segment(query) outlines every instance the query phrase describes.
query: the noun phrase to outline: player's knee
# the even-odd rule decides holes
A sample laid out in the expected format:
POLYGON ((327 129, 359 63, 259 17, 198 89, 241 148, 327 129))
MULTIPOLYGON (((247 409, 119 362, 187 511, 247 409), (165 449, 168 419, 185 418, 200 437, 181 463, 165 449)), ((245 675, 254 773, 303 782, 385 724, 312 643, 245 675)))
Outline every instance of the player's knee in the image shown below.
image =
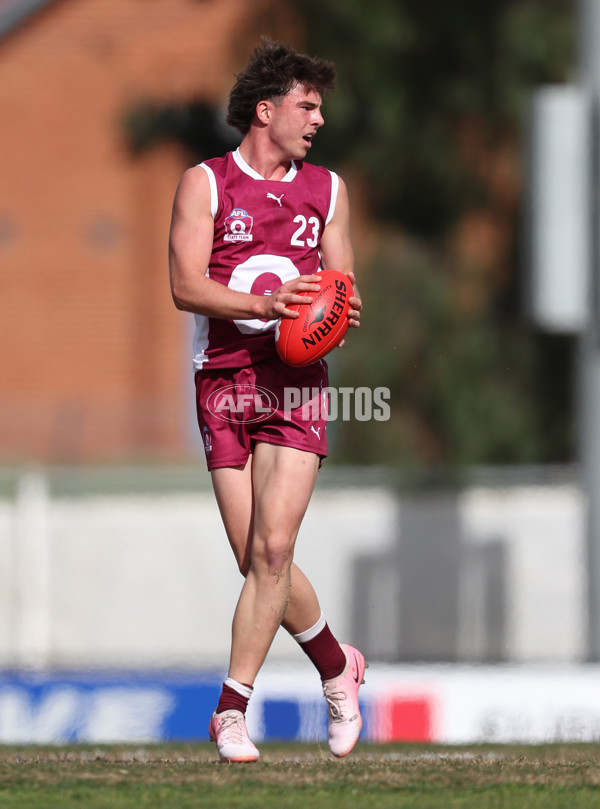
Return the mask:
POLYGON ((255 543, 252 562, 255 567, 259 566, 270 575, 279 575, 290 568, 293 560, 293 543, 288 536, 283 534, 273 533, 261 542, 255 543))

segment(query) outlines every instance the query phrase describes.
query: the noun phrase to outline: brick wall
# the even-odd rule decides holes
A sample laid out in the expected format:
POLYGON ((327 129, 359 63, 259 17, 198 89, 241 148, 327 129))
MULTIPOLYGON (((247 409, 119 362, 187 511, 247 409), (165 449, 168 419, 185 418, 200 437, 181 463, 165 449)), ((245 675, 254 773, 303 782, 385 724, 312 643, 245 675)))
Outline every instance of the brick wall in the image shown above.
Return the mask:
POLYGON ((0 346, 0 460, 69 461, 186 455, 187 449, 190 378, 188 316, 174 310, 168 289, 167 245, 171 203, 186 158, 173 146, 164 146, 135 158, 126 149, 120 121, 129 104, 142 100, 202 98, 218 103, 226 98, 235 71, 243 64, 260 31, 293 41, 298 32, 283 3, 263 0, 56 0, 0 41, 0 177, 0 346))

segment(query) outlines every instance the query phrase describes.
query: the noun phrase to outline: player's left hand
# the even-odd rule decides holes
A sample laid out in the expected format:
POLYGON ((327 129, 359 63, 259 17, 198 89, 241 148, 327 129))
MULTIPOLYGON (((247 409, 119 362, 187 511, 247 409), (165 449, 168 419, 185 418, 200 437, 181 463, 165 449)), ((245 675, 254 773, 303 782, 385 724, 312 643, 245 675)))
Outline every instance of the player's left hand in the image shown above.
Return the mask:
MULTIPOLYGON (((349 272, 348 277, 353 284, 354 294, 349 300, 350 308, 348 312, 349 327, 353 327, 356 328, 360 326, 360 319, 362 308, 362 301, 359 295, 355 280, 355 276, 353 272, 349 272)), ((340 343, 338 347, 342 347, 345 342, 344 338, 340 343)))
POLYGON ((353 284, 354 294, 349 300, 350 308, 348 312, 349 323, 349 327, 360 327, 360 319, 362 307, 362 301, 359 295, 355 280, 355 276, 353 272, 349 272, 348 277, 353 284))

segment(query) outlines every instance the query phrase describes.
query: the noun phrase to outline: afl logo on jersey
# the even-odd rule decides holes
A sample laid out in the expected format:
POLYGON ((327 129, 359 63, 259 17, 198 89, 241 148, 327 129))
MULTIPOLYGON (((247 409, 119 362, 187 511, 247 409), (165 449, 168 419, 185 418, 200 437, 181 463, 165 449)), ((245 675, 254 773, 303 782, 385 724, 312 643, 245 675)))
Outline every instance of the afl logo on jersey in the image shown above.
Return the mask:
POLYGON ((226 232, 224 238, 225 241, 242 241, 247 242, 252 241, 253 237, 252 235, 253 217, 249 215, 247 211, 242 208, 234 208, 225 220, 225 228, 226 232))

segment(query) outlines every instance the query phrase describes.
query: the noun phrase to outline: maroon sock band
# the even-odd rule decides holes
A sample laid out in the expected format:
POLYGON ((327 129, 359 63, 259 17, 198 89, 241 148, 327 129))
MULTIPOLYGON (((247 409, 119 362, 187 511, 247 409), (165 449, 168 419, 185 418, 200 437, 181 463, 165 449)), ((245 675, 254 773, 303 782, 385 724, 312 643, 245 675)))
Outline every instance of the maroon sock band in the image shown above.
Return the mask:
POLYGON ((219 714, 227 710, 237 710, 245 714, 248 705, 249 699, 236 691, 232 688, 224 683, 216 710, 216 713, 219 714))
POLYGON ((342 673, 346 665, 346 657, 338 642, 332 633, 327 624, 325 626, 321 632, 310 640, 299 644, 318 670, 322 680, 328 680, 337 676, 342 673))

